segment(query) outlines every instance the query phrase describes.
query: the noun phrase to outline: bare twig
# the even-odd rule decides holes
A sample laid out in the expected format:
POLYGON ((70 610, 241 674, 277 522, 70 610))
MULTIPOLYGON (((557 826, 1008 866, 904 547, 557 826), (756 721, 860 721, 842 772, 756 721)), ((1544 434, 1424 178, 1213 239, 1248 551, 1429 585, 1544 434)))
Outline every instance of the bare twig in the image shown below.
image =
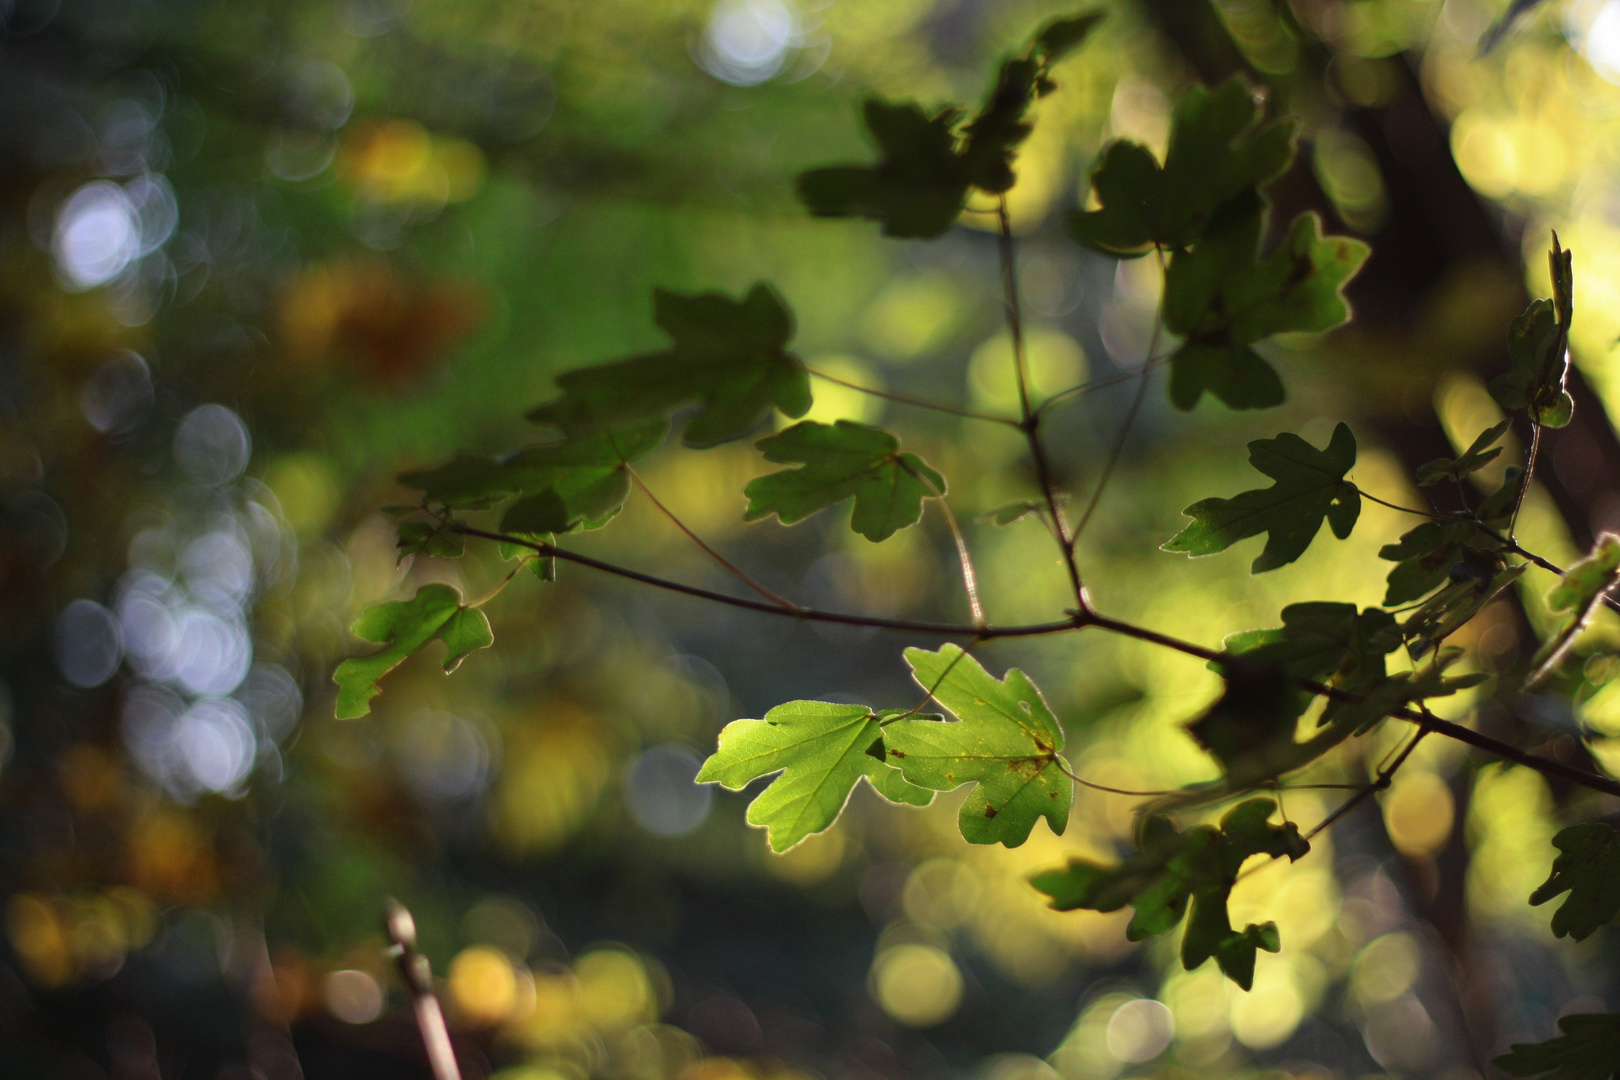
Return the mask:
POLYGON ((416 932, 413 918, 408 910, 395 899, 386 900, 385 926, 391 945, 389 952, 396 960, 403 978, 412 996, 415 1015, 435 1080, 460 1080, 460 1074, 441 1008, 433 988, 430 965, 426 957, 416 950, 416 932))
POLYGON ((1013 418, 978 412, 897 393, 863 386, 826 373, 817 369, 806 367, 807 372, 817 378, 866 394, 898 403, 965 418, 1018 427, 1020 422, 1013 418))
POLYGON ((719 565, 739 581, 753 590, 787 610, 796 610, 795 605, 757 581, 728 560, 704 541, 659 500, 635 471, 626 463, 624 467, 629 477, 656 508, 666 517, 689 539, 719 565))
POLYGON ((1516 523, 1529 489, 1537 462, 1542 430, 1542 425, 1532 411, 1531 417, 1532 429, 1532 437, 1525 468, 1514 502, 1508 525, 1507 536, 1510 541, 1514 538, 1516 523))
POLYGON ((974 624, 980 626, 985 625, 985 618, 978 593, 975 569, 962 531, 942 492, 923 474, 906 466, 902 460, 901 466, 924 486, 933 498, 945 519, 957 551, 965 590, 974 624))

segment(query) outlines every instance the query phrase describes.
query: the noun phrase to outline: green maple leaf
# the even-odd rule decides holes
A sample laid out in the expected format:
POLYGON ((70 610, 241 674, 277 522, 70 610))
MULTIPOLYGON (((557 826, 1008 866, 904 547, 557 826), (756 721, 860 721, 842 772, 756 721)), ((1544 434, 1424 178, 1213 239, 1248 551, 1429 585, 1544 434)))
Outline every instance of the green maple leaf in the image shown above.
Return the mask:
POLYGON ((482 508, 518 496, 500 525, 505 533, 551 534, 598 527, 617 513, 631 490, 627 464, 654 451, 668 432, 668 421, 662 418, 557 443, 532 446, 501 457, 461 454, 442 465, 401 475, 401 484, 423 492, 425 501, 457 508, 482 508))
POLYGON ((1362 242, 1346 237, 1322 237, 1319 218, 1312 212, 1297 216, 1284 240, 1266 259, 1255 261, 1264 215, 1256 206, 1222 215, 1192 250, 1176 252, 1166 272, 1163 314, 1165 327, 1186 339, 1171 357, 1170 396, 1177 409, 1193 409, 1207 389, 1234 410, 1280 405, 1286 395, 1276 371, 1251 348, 1254 343, 1281 332, 1320 332, 1346 323, 1350 312, 1341 292, 1371 250, 1362 242))
POLYGON ((1260 125, 1260 112, 1248 87, 1237 77, 1210 91, 1196 86, 1173 109, 1167 155, 1162 169, 1146 146, 1121 140, 1106 146, 1089 176, 1101 208, 1069 215, 1069 231, 1081 243, 1105 254, 1128 258, 1142 255, 1156 247, 1179 249, 1196 242, 1220 206, 1280 176, 1294 158, 1294 123, 1288 119, 1260 125))
POLYGON ((332 678, 339 688, 335 712, 338 719, 355 719, 370 712, 370 702, 380 691, 376 681, 433 640, 442 640, 447 648, 443 669, 451 673, 471 651, 490 646, 494 640, 488 622, 482 611, 464 606, 460 592, 450 585, 435 583, 422 586, 411 600, 385 603, 368 608, 350 628, 358 637, 387 647, 369 656, 348 658, 338 665, 332 678))
POLYGON ((1511 419, 1506 419, 1481 433, 1463 454, 1454 459, 1437 459, 1419 467, 1416 475, 1419 486, 1431 486, 1447 481, 1459 482, 1486 466, 1500 454, 1502 448, 1493 445, 1501 439, 1511 425, 1511 419))
POLYGON ((1572 318, 1572 266, 1570 253, 1561 249, 1555 233, 1549 259, 1554 298, 1533 300, 1524 313, 1511 321, 1508 338, 1512 370, 1492 380, 1488 387, 1494 399, 1506 410, 1527 410, 1534 421, 1548 427, 1563 427, 1571 421, 1574 402, 1565 389, 1568 364, 1568 334, 1572 318))
POLYGON ((1551 842, 1561 853, 1555 858, 1549 879, 1532 893, 1529 904, 1538 906, 1566 892, 1568 896, 1553 915, 1551 926, 1555 936, 1583 940, 1603 926, 1613 922, 1620 913, 1620 831, 1608 824, 1594 823, 1568 827, 1558 833, 1551 842))
POLYGON ((750 500, 744 518, 754 520, 774 513, 783 524, 792 524, 824 508, 853 497, 855 501, 850 527, 873 541, 880 541, 920 519, 922 498, 943 496, 946 488, 945 479, 913 453, 901 453, 895 436, 876 428, 841 419, 831 426, 808 420, 755 443, 771 463, 802 463, 802 468, 785 470, 753 480, 744 491, 750 500))
POLYGON ((572 438, 582 438, 615 427, 660 416, 696 401, 699 407, 686 422, 682 440, 691 447, 709 447, 744 436, 774 407, 792 419, 803 415, 811 405, 809 378, 800 360, 785 348, 793 332, 793 318, 776 291, 760 282, 740 302, 718 293, 684 295, 655 289, 655 321, 674 341, 665 351, 564 373, 555 379, 564 396, 529 413, 529 420, 558 427, 572 438))
POLYGON ((1148 817, 1142 829, 1139 852, 1112 867, 1084 859, 1072 860, 1064 869, 1036 874, 1030 879, 1035 888, 1049 896, 1053 909, 1115 911, 1129 904, 1136 910, 1125 932, 1135 942, 1173 929, 1190 907, 1192 911, 1182 943, 1182 962, 1189 971, 1213 956, 1221 970, 1247 991, 1252 985, 1256 949, 1275 952, 1281 947, 1274 923, 1251 924, 1240 932, 1231 927, 1226 903, 1244 862, 1257 853, 1297 860, 1310 850, 1294 823, 1273 824, 1269 820, 1277 805, 1272 799, 1258 798, 1243 802, 1226 813, 1218 826, 1200 825, 1181 833, 1164 817, 1148 817))
POLYGON ((1073 785, 1058 760, 1064 741, 1062 728, 1033 683, 1019 669, 1010 669, 1003 680, 996 680, 972 657, 955 645, 944 645, 937 653, 913 647, 904 652, 916 681, 958 720, 950 722, 905 719, 886 726, 883 738, 889 759, 911 783, 944 792, 972 782, 977 785, 960 808, 959 825, 964 838, 973 843, 1000 843, 1013 848, 1025 842, 1037 818, 1045 817, 1054 833, 1064 832, 1073 798, 1073 785))
POLYGON ((1228 636, 1223 643, 1225 651, 1255 664, 1275 667, 1297 679, 1324 680, 1331 677, 1341 681, 1368 677, 1382 678, 1385 671, 1384 657, 1398 648, 1402 640, 1393 616, 1377 607, 1358 612, 1354 604, 1334 602, 1308 602, 1289 605, 1281 610, 1282 628, 1246 631, 1228 636))
POLYGON ((464 537, 460 534, 449 530, 448 523, 436 520, 432 522, 416 521, 401 522, 397 527, 397 546, 400 561, 409 556, 421 555, 426 557, 459 558, 464 554, 464 537))
POLYGON ((1488 676, 1480 673, 1449 677, 1444 672, 1465 654, 1461 648, 1439 649, 1430 665, 1414 672, 1401 672, 1376 681, 1358 684, 1352 688, 1361 698, 1353 702, 1333 702, 1324 714, 1324 723, 1343 733, 1341 737, 1364 734, 1388 715, 1415 702, 1434 697, 1447 696, 1483 682, 1488 676))
POLYGON ((1544 1075, 1543 1080, 1611 1080, 1620 1076, 1620 1016, 1599 1014, 1575 1014, 1560 1018, 1558 1022, 1562 1035, 1538 1044, 1514 1044, 1510 1053, 1493 1059, 1496 1066, 1516 1076, 1525 1077, 1544 1075))
POLYGON ((1487 580, 1501 570, 1501 542, 1489 533, 1507 526, 1522 470, 1512 466, 1505 472, 1503 484, 1481 504, 1474 516, 1424 522, 1401 536, 1398 542, 1381 547, 1379 557, 1398 563, 1389 573, 1384 603, 1390 605, 1404 604, 1424 596, 1447 582, 1477 582, 1487 580))
POLYGON ((1356 442, 1347 425, 1339 423, 1326 447, 1320 451, 1292 432, 1249 443, 1250 464, 1277 482, 1271 488, 1246 491, 1231 499, 1213 498, 1194 503, 1182 512, 1195 520, 1164 545, 1162 549, 1197 556, 1219 552, 1237 542, 1265 531, 1268 535, 1266 546, 1252 564, 1252 573, 1261 573, 1293 562, 1305 551, 1326 517, 1334 534, 1341 539, 1349 535, 1360 512, 1360 498, 1355 486, 1343 480, 1356 461, 1356 442))
POLYGON ((1082 44, 1102 18, 1099 12, 1054 20, 1038 31, 1024 57, 1004 61, 985 106, 957 133, 963 111, 947 106, 930 115, 916 104, 869 99, 863 106, 864 123, 879 148, 879 161, 873 166, 846 165, 812 170, 799 176, 796 187, 802 202, 816 216, 861 217, 880 221, 884 235, 900 238, 934 238, 948 230, 959 216, 970 190, 976 188, 995 195, 1009 190, 1016 180, 1011 165, 1017 149, 1032 130, 1025 117, 1032 102, 1055 87, 1050 78, 1051 65, 1082 44))
POLYGON ((771 849, 780 853, 835 822, 856 784, 863 776, 888 800, 917 806, 928 805, 934 792, 910 784, 884 761, 882 722, 889 714, 878 714, 863 706, 794 700, 771 709, 762 720, 746 719, 733 722, 722 730, 717 751, 704 763, 695 780, 701 783, 717 783, 736 791, 758 777, 781 772, 748 807, 747 822, 767 829, 771 849))

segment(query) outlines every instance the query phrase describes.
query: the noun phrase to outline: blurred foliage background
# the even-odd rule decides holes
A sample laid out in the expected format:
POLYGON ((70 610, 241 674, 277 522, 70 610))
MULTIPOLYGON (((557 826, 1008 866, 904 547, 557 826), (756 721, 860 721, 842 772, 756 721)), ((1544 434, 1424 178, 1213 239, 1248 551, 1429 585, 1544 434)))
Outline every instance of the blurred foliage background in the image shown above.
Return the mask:
MULTIPOLYGON (((810 220, 790 194, 799 170, 867 156, 856 113, 863 94, 976 103, 999 56, 1064 7, 1044 0, 284 0, 4 0, 0 5, 0 602, 0 1075, 67 1078, 416 1076, 427 1070, 402 989, 382 954, 381 900, 396 895, 414 910, 468 1076, 513 1080, 954 1077, 994 1080, 1492 1075, 1486 1059, 1511 1041, 1547 1038, 1555 1015, 1620 1006, 1616 941, 1558 942, 1526 899, 1551 862, 1550 837, 1580 794, 1429 739, 1388 791, 1353 814, 1298 865, 1278 863, 1242 882, 1232 917, 1278 920, 1285 944, 1244 995, 1211 968, 1182 973, 1166 945, 1129 946, 1121 917, 1047 911, 1023 877, 1078 852, 1110 857, 1130 831, 1130 800, 1085 791, 1065 837, 1040 828, 1021 849, 970 849, 954 832, 955 798, 914 813, 866 797, 832 830, 777 858, 741 819, 746 797, 691 784, 721 725, 793 698, 909 701, 899 639, 703 606, 566 567, 555 585, 522 578, 487 607, 499 642, 447 680, 429 659, 393 674, 370 719, 334 721, 329 675, 363 606, 433 580, 479 595, 507 572, 491 551, 455 564, 396 562, 385 503, 411 501, 392 477, 461 449, 501 451, 530 439, 521 418, 560 370, 657 346, 650 289, 781 288, 810 366, 849 382, 990 410, 1014 403, 992 237, 973 215, 935 244, 884 241, 869 224, 810 220)), ((1036 384, 1049 392, 1141 363, 1156 301, 1153 267, 1087 255, 1057 227, 1093 154, 1114 135, 1163 146, 1171 103, 1188 84, 1240 72, 1304 125, 1301 161, 1273 190, 1282 217, 1307 206, 1374 245, 1347 331, 1293 344, 1281 414, 1172 413, 1155 388, 1081 552, 1100 608, 1210 644, 1301 599, 1378 601, 1396 514, 1369 505, 1358 533, 1261 579, 1238 557, 1192 562, 1157 550, 1191 500, 1246 481, 1243 443, 1288 428, 1320 444, 1339 418, 1363 435, 1357 483, 1397 502, 1420 499, 1405 477, 1496 418, 1482 380, 1503 365, 1506 323, 1544 283, 1549 227, 1576 253, 1576 424, 1553 437, 1519 531, 1528 546, 1562 562, 1620 521, 1620 447, 1607 417, 1620 405, 1620 0, 1548 0, 1481 52, 1506 0, 1139 0, 1114 4, 1097 39, 1062 65, 1012 189, 1036 384)), ((696 454, 668 446, 644 466, 645 483, 691 527, 769 586, 819 606, 915 618, 962 618, 949 533, 935 517, 877 546, 827 521, 743 524, 741 487, 767 467, 746 442, 696 454)), ((983 649, 987 664, 1028 668, 1064 718, 1082 775, 1120 787, 1170 787, 1216 774, 1180 725, 1216 695, 1219 679, 1189 658, 1087 635, 983 649)), ((1051 619, 1065 583, 1038 524, 973 520, 1033 490, 1020 438, 816 381, 814 416, 889 423, 949 477, 994 621, 1051 619)), ((1471 722, 1504 738, 1620 774, 1620 623, 1599 621, 1567 701, 1480 709, 1471 722)), ((617 527, 579 542, 599 556, 718 589, 729 581, 640 497, 617 527)), ((1050 428, 1062 484, 1088 493, 1131 390, 1124 384, 1075 399, 1050 428)), ((1476 622, 1481 663, 1509 665, 1547 624, 1541 579, 1476 622)), ((1356 780, 1389 746, 1345 747, 1333 767, 1356 780)), ((1338 796, 1297 790, 1287 813, 1314 822, 1338 796)))

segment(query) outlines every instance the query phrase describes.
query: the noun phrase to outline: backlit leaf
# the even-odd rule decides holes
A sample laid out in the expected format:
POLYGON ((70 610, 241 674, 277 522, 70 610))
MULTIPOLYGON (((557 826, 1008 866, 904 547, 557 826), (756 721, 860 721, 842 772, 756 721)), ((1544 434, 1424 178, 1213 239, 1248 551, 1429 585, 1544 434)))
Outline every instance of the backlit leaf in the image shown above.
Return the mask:
POLYGON ((1356 461, 1356 442, 1347 425, 1339 423, 1326 447, 1320 451, 1292 432, 1249 443, 1251 465, 1277 482, 1270 488, 1247 491, 1231 499, 1211 498, 1195 503, 1182 512, 1195 520, 1164 545, 1162 549, 1197 556, 1220 552, 1236 542, 1263 532, 1268 534, 1267 544, 1251 566, 1254 574, 1292 563, 1306 550, 1326 517, 1336 537, 1348 537, 1361 510, 1359 493, 1343 478, 1356 461))
POLYGON ((897 439, 883 430, 841 419, 834 426, 807 420, 755 444, 772 463, 802 463, 802 468, 785 470, 755 479, 745 488, 749 503, 744 517, 751 521, 774 513, 783 524, 792 524, 821 509, 853 497, 852 529, 877 542, 920 519, 922 498, 944 495, 945 479, 914 454, 900 452, 897 439))
POLYGON ((1447 481, 1459 482, 1486 466, 1501 453, 1501 448, 1493 445, 1501 439, 1511 425, 1511 418, 1500 422, 1479 435, 1464 453, 1455 459, 1443 458, 1426 463, 1418 468, 1416 478, 1420 486, 1431 486, 1447 481))
POLYGON ((358 636, 387 647, 369 656, 348 658, 338 665, 332 679, 340 686, 335 711, 338 719, 352 719, 369 714, 371 701, 380 691, 376 681, 433 640, 442 640, 447 648, 444 671, 452 672, 469 652, 492 645, 493 637, 487 620, 481 611, 463 606, 460 592, 450 585, 435 583, 422 586, 411 600, 380 604, 367 609, 350 629, 358 636))
POLYGON ((1555 233, 1549 259, 1554 298, 1533 300, 1525 312, 1511 322, 1508 337, 1511 370, 1492 380, 1488 387, 1493 397, 1505 410, 1527 410, 1534 421, 1550 427, 1565 427, 1572 417, 1573 402, 1565 388, 1568 365, 1568 334, 1572 317, 1572 266, 1570 253, 1561 249, 1555 233))
POLYGON ((780 773, 750 805, 746 817, 750 824, 767 829, 771 849, 780 852, 829 827, 837 818, 857 781, 864 776, 889 800, 920 806, 932 801, 933 792, 909 784, 883 760, 882 716, 863 706, 794 700, 771 709, 762 720, 744 719, 728 724, 720 734, 718 749, 703 765, 695 780, 701 783, 717 783, 737 791, 759 776, 780 773))
POLYGON ((1567 892, 1568 896, 1554 913, 1551 924, 1555 936, 1583 940, 1620 915, 1620 831, 1608 824, 1594 823, 1572 826, 1561 830, 1551 841, 1560 853, 1555 859, 1548 880, 1533 892, 1528 902, 1537 907, 1567 892))
POLYGON ((1270 407, 1284 401, 1283 386, 1274 369, 1250 347, 1256 342, 1281 332, 1326 332, 1348 320, 1349 310, 1341 291, 1369 255, 1368 245, 1347 237, 1322 237, 1319 218, 1312 212, 1298 216, 1278 248, 1263 260, 1255 261, 1264 218, 1258 206, 1247 212, 1223 216, 1191 251, 1177 252, 1166 272, 1163 311, 1166 328, 1186 339, 1171 358, 1170 397, 1177 409, 1193 409, 1207 389, 1234 409, 1270 407))
POLYGON ((572 438, 583 438, 615 427, 662 416, 694 402, 700 407, 686 422, 682 440, 691 447, 712 446, 744 436, 774 408, 791 418, 802 416, 811 405, 810 381, 801 361, 785 347, 793 332, 792 316, 774 289, 760 282, 740 302, 718 293, 684 295, 655 289, 655 323, 673 339, 672 346, 664 351, 564 373, 556 380, 563 397, 528 413, 533 422, 557 426, 572 438))
POLYGON ((972 843, 1002 843, 1011 848, 1024 843, 1037 819, 1044 816, 1055 834, 1064 832, 1073 798, 1073 782, 1063 773, 1058 756, 1064 741, 1061 726, 1032 682, 1019 669, 1010 669, 1003 680, 996 680, 971 656, 949 643, 936 652, 911 647, 904 652, 916 681, 958 719, 954 721, 900 720, 885 727, 884 740, 890 763, 900 768, 909 782, 934 790, 948 791, 968 783, 977 784, 962 806, 958 822, 964 837, 972 843))

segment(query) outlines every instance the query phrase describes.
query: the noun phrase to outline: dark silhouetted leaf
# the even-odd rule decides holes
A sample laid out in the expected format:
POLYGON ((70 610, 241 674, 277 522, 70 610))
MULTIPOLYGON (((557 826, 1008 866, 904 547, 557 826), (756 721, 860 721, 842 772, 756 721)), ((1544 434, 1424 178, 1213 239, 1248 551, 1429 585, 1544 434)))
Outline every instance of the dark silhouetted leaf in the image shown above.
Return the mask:
POLYGON ((446 522, 404 521, 397 526, 397 547, 400 561, 409 556, 418 556, 448 558, 460 558, 464 552, 464 536, 451 530, 446 522))
POLYGON ((1594 823, 1568 827, 1558 833, 1551 842, 1561 852, 1554 861, 1549 879, 1533 892, 1528 902, 1537 907, 1568 891, 1568 896, 1554 913, 1551 924, 1555 936, 1583 940, 1620 915, 1620 831, 1608 824, 1594 823))
POLYGON ((1174 108, 1166 159, 1162 169, 1145 147, 1121 140, 1104 149, 1089 179, 1101 205, 1099 210, 1075 212, 1067 221, 1072 235, 1082 244, 1118 257, 1139 256, 1154 248, 1181 249, 1197 241, 1219 207, 1281 175, 1294 155, 1294 122, 1287 120, 1258 124, 1260 112, 1248 87, 1237 77, 1212 90, 1193 87, 1174 108))
POLYGON ((572 438, 583 438, 615 427, 662 416, 694 402, 700 406, 686 422, 682 440, 691 447, 709 447, 744 436, 774 407, 793 419, 803 415, 811 405, 809 378, 800 360, 785 348, 793 332, 792 316, 772 287, 760 282, 740 302, 718 293, 683 295, 655 289, 655 321, 675 342, 665 351, 565 373, 556 378, 563 397, 528 413, 533 422, 557 426, 572 438))
POLYGON ((1064 832, 1073 797, 1073 784, 1057 761, 1064 742, 1061 726, 1032 682, 1019 669, 1010 669, 1002 681, 995 680, 973 657, 949 643, 936 652, 911 647, 904 652, 916 681, 956 717, 957 721, 900 720, 883 729, 888 758, 914 784, 944 792, 969 783, 977 783, 960 810, 959 823, 963 836, 972 843, 1001 843, 1013 848, 1025 842, 1037 818, 1045 817, 1055 834, 1064 832))
POLYGON ((1560 1018, 1558 1022, 1562 1035, 1539 1044, 1514 1044, 1510 1053, 1494 1058, 1494 1065, 1518 1077, 1540 1076, 1544 1080, 1612 1080, 1620 1076, 1620 1016, 1599 1014, 1575 1014, 1560 1018))
POLYGON ((1407 639, 1409 655, 1416 658, 1433 648, 1471 619, 1500 592, 1523 575, 1527 564, 1523 564, 1474 576, 1458 576, 1458 567, 1471 565, 1465 562, 1453 565, 1452 581, 1429 599, 1408 617, 1402 628, 1407 639))
POLYGON ((1347 425, 1339 423, 1326 447, 1320 451, 1295 434, 1287 433, 1249 443, 1250 464, 1277 482, 1270 488, 1247 491, 1231 499, 1211 498, 1195 503, 1182 512, 1195 520, 1164 545, 1162 549, 1197 556, 1220 552, 1236 542, 1264 532, 1268 534, 1266 546, 1252 564, 1252 573, 1261 573, 1293 562, 1306 550, 1326 517, 1334 534, 1342 539, 1349 535, 1361 510, 1359 493, 1343 478, 1356 462, 1356 442, 1347 425))
POLYGON ((753 480, 744 491, 750 500, 744 517, 751 521, 774 513, 783 524, 792 524, 821 509, 853 497, 852 529, 877 542, 920 519, 922 498, 943 496, 946 480, 914 454, 900 452, 897 439, 883 430, 841 419, 832 426, 807 420, 756 444, 770 462, 803 464, 802 468, 782 471, 753 480))
POLYGON ((1050 897, 1053 909, 1115 911, 1130 903, 1136 911, 1126 931, 1133 942, 1173 929, 1191 904, 1192 912, 1182 943, 1183 965, 1190 970, 1213 956, 1221 970, 1246 990, 1252 986, 1255 950, 1277 951, 1280 945, 1274 924, 1251 924, 1241 932, 1231 928, 1226 904, 1244 862, 1257 853, 1297 860, 1310 850, 1294 823, 1272 824, 1269 820, 1276 807, 1274 800, 1262 798, 1242 802, 1223 817, 1218 828, 1204 824, 1179 833, 1166 818, 1147 818, 1139 840, 1141 851, 1112 867, 1081 859, 1072 860, 1065 869, 1033 875, 1033 886, 1050 897))
POLYGON ((1508 339, 1512 370, 1492 380, 1488 388, 1497 402, 1507 410, 1526 410, 1534 421, 1549 427, 1567 426, 1573 414, 1573 400, 1565 389, 1568 361, 1567 343, 1572 314, 1572 263, 1570 253, 1561 249, 1555 233, 1549 259, 1554 298, 1534 300, 1510 325, 1508 339))
POLYGON ((919 806, 929 804, 934 792, 910 785, 873 750, 882 740, 882 716, 863 706, 794 700, 771 709, 763 720, 743 719, 727 725, 720 734, 718 749, 704 764, 695 779, 701 783, 717 783, 737 791, 758 777, 781 772, 748 807, 747 822, 767 829, 771 849, 780 853, 835 822, 856 783, 864 776, 887 799, 919 806))
POLYGON ((376 681, 431 641, 442 640, 447 648, 444 666, 446 673, 454 670, 469 652, 492 645, 493 639, 489 624, 482 612, 463 605, 460 592, 451 586, 437 583, 422 586, 411 600, 385 603, 367 609, 350 629, 360 638, 388 646, 371 656, 346 658, 332 675, 339 688, 335 712, 338 719, 355 719, 370 712, 370 700, 380 692, 376 681))
POLYGON ((1422 486, 1431 486, 1447 481, 1459 482, 1486 466, 1501 453, 1501 448, 1493 446, 1507 431, 1511 425, 1511 418, 1500 422, 1479 435, 1464 453, 1454 459, 1439 459, 1426 463, 1417 470, 1417 481, 1422 486))
POLYGON ((1206 390, 1234 409, 1270 407, 1284 400, 1283 386, 1274 369, 1251 348, 1252 344, 1277 333, 1299 331, 1326 331, 1346 322, 1350 313, 1341 291, 1368 256, 1368 245, 1347 237, 1322 237, 1319 218, 1312 212, 1298 216, 1278 248, 1263 260, 1255 261, 1264 218, 1259 209, 1223 219, 1191 250, 1175 254, 1166 273, 1163 311, 1165 327, 1186 339, 1171 358, 1170 396, 1177 409, 1193 409, 1206 390))

